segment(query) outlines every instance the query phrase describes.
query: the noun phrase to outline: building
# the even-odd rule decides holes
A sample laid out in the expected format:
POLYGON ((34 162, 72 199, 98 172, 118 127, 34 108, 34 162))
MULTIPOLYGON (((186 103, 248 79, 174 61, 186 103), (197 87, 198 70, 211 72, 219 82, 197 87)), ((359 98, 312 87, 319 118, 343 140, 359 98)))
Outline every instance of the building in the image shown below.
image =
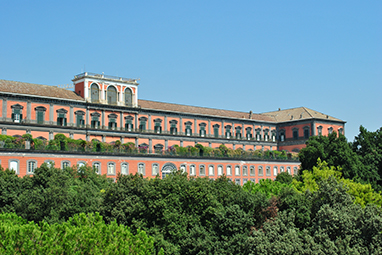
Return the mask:
POLYGON ((138 99, 138 80, 90 73, 86 72, 75 76, 73 80, 74 91, 51 86, 4 80, 0 80, 0 124, 3 135, 18 136, 29 133, 35 138, 51 141, 56 134, 62 133, 71 138, 87 141, 96 140, 109 143, 118 140, 123 144, 131 141, 137 147, 147 148, 147 154, 133 155, 110 155, 58 152, 37 152, 32 150, 11 152, 2 147, 0 154, 1 164, 5 167, 12 168, 21 175, 33 173, 33 167, 47 161, 52 161, 57 165, 89 164, 99 168, 100 173, 106 173, 114 178, 117 173, 132 173, 139 172, 147 176, 163 175, 175 168, 182 168, 191 175, 217 177, 223 174, 230 175, 238 183, 243 183, 250 179, 273 178, 282 170, 296 173, 299 162, 291 160, 251 159, 246 160, 211 157, 206 158, 172 157, 160 153, 176 145, 183 147, 199 145, 216 148, 223 144, 229 149, 248 151, 283 151, 298 152, 310 136, 325 135, 334 131, 344 134, 344 121, 304 107, 256 114, 251 111, 241 112, 143 100, 138 99))

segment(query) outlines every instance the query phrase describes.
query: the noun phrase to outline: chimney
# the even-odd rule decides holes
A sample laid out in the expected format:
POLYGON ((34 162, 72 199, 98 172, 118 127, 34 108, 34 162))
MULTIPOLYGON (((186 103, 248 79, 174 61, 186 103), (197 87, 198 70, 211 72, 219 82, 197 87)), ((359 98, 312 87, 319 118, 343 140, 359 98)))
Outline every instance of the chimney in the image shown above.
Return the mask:
POLYGON ((252 119, 252 113, 254 112, 250 111, 249 114, 249 119, 252 119))
POLYGON ((281 111, 281 108, 278 108, 278 111, 281 111))

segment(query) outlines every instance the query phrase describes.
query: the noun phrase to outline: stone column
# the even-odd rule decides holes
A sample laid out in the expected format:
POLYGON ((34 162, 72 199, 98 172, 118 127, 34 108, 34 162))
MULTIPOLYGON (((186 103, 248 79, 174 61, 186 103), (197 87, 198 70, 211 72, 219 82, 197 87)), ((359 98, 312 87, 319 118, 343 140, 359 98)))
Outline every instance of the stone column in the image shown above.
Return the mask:
MULTIPOLYGON (((74 126, 74 110, 72 105, 70 105, 69 116, 69 126, 74 126)), ((88 124, 87 114, 88 110, 87 109, 85 110, 86 116, 86 124, 88 124)))
POLYGON ((152 128, 151 117, 151 114, 148 114, 148 128, 151 132, 152 128))
POLYGON ((135 118, 134 119, 135 123, 134 123, 135 125, 135 129, 138 130, 139 126, 138 128, 138 115, 139 114, 135 113, 135 118))
POLYGON ((152 139, 149 139, 149 146, 148 153, 150 153, 151 155, 152 151, 152 139))
POLYGON ((181 140, 180 143, 180 147, 183 147, 183 140, 181 140))
POLYGON ((54 114, 53 110, 54 112, 54 108, 53 104, 50 104, 49 111, 49 118, 50 124, 53 124, 54 114))
MULTIPOLYGON (((197 121, 195 117, 194 120, 194 134, 195 134, 199 133, 197 131, 197 121)), ((192 134, 191 133, 191 135, 192 135, 192 134)))
POLYGON ((209 118, 208 123, 208 135, 211 136, 211 121, 209 118))
POLYGON ((121 110, 120 115, 120 125, 119 130, 123 130, 124 126, 123 119, 123 113, 121 110))
POLYGON ((182 116, 180 116, 179 121, 179 130, 180 128, 179 132, 183 132, 183 123, 182 116))
POLYGON ((136 137, 135 140, 135 145, 138 149, 139 144, 138 137, 136 137))
POLYGON ((2 113, 3 120, 6 121, 7 115, 7 99, 5 98, 3 98, 2 113))
POLYGON ((168 148, 168 140, 165 140, 165 150, 169 149, 168 148))
POLYGON ((224 120, 222 120, 222 129, 221 127, 222 132, 221 134, 223 138, 224 136, 225 138, 224 125, 224 120))
POLYGON ((106 111, 102 110, 102 114, 101 118, 102 124, 101 122, 102 128, 103 129, 105 129, 105 112, 106 111))
POLYGON ((27 104, 27 111, 26 118, 26 122, 29 123, 31 122, 32 113, 30 112, 32 112, 31 109, 31 101, 28 101, 27 104))

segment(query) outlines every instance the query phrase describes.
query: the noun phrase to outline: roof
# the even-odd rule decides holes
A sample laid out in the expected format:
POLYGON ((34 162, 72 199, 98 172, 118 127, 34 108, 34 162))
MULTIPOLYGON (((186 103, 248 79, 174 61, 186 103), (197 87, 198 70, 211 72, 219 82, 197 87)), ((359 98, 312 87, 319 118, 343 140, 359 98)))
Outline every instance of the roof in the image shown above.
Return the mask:
POLYGON ((277 122, 285 122, 293 120, 314 119, 320 119, 336 121, 345 122, 341 120, 314 110, 304 107, 298 107, 296 108, 288 109, 269 112, 263 113, 261 114, 273 117, 277 122))
POLYGON ((249 117, 250 113, 248 112, 242 112, 226 110, 210 108, 201 107, 195 106, 183 105, 170 103, 166 103, 154 101, 144 100, 138 100, 138 104, 141 108, 146 109, 162 110, 167 111, 183 113, 187 113, 203 115, 216 116, 234 118, 245 119, 249 119, 263 121, 275 122, 275 119, 271 116, 260 114, 256 114, 252 113, 251 118, 249 117))
POLYGON ((5 80, 0 80, 0 92, 7 93, 24 94, 29 95, 33 95, 45 97, 49 97, 66 99, 84 101, 83 98, 72 91, 60 88, 54 86, 42 85, 29 83, 13 81, 5 80))

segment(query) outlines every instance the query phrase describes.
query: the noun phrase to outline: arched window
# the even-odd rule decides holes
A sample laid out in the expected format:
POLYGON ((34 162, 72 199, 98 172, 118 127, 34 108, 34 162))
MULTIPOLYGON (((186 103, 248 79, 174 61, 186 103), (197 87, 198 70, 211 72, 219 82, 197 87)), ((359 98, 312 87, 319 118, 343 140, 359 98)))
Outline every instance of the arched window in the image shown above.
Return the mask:
POLYGON ((98 174, 101 174, 101 163, 99 162, 94 162, 93 165, 94 172, 98 174))
POLYGON ((122 163, 121 166, 121 174, 123 175, 127 175, 129 173, 128 164, 129 163, 122 163))
POLYGON ((250 174, 251 176, 255 176, 255 166, 250 166, 250 174))
POLYGON ((159 165, 155 163, 152 165, 152 175, 155 176, 158 174, 159 174, 159 165))
POLYGON ((115 87, 113 86, 108 86, 107 91, 107 100, 108 104, 112 104, 116 105, 117 103, 117 91, 115 87))
POLYGON ((207 175, 212 176, 216 175, 214 173, 214 166, 213 165, 209 165, 209 174, 207 175))
POLYGON ((220 165, 218 167, 218 176, 222 176, 224 174, 223 171, 223 167, 224 166, 220 165))
POLYGON ((263 168, 264 167, 260 166, 258 168, 258 174, 259 176, 263 176, 263 168))
POLYGON ((27 163, 27 174, 33 174, 35 169, 37 168, 37 161, 33 160, 29 160, 27 163))
POLYGON ((288 165, 287 170, 288 174, 291 174, 291 167, 289 166, 288 165))
POLYGON ((19 160, 10 160, 9 163, 9 169, 14 171, 17 175, 19 172, 19 160))
POLYGON ((132 90, 130 88, 126 88, 125 91, 125 105, 128 106, 132 106, 133 104, 132 98, 133 96, 132 90))
POLYGON ((248 174, 248 167, 247 166, 243 166, 243 176, 247 176, 248 174))
POLYGON ((298 174, 298 170, 297 167, 294 167, 293 170, 293 175, 297 175, 298 174))
POLYGON ((204 177, 205 173, 205 166, 204 165, 200 165, 199 168, 199 175, 203 175, 204 177))
POLYGON ((195 174, 195 165, 190 165, 190 176, 194 176, 195 174))
POLYGON ((66 169, 64 168, 70 167, 70 161, 62 161, 61 164, 61 169, 66 169))
POLYGON ((138 174, 146 175, 145 174, 145 164, 143 163, 139 163, 138 166, 138 174))
POLYGON ((99 88, 97 84, 93 83, 91 86, 91 102, 94 103, 98 103, 99 101, 99 88))
POLYGON ((266 169, 266 176, 271 176, 271 170, 270 166, 267 166, 266 169))
POLYGON ((227 176, 231 176, 232 174, 232 168, 229 164, 226 168, 226 172, 227 176))
POLYGON ((114 162, 110 162, 108 163, 107 174, 110 175, 115 175, 115 164, 114 162))
POLYGON ((274 174, 272 175, 277 176, 278 174, 278 167, 276 166, 274 166, 274 174))
POLYGON ((235 166, 235 176, 240 176, 240 166, 236 165, 238 166, 235 166))

